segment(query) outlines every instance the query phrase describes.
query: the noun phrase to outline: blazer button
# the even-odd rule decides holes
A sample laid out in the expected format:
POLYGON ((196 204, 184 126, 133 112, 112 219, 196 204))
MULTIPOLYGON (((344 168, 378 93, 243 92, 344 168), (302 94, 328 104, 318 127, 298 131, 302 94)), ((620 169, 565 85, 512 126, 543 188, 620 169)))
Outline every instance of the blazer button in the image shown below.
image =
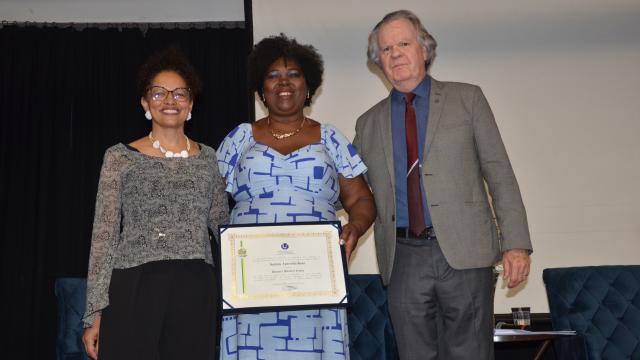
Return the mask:
POLYGON ((395 222, 395 215, 392 215, 391 220, 393 222, 395 222))

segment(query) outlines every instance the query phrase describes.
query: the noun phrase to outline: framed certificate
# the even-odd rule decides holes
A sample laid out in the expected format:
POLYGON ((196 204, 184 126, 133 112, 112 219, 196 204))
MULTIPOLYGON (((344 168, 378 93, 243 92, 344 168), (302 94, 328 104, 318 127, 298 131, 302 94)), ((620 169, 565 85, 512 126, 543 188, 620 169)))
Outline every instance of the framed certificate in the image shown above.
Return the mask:
POLYGON ((220 226, 220 269, 222 296, 222 309, 224 313, 237 313, 327 307, 347 306, 347 291, 346 282, 347 266, 343 247, 339 243, 340 225, 338 221, 328 222, 243 225, 230 225, 220 226))

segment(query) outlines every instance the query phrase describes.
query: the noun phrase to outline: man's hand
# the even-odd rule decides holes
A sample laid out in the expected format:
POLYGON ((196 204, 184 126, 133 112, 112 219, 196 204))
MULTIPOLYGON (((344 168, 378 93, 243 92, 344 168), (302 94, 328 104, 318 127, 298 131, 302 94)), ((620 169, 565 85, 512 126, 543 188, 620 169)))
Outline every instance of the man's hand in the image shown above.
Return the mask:
POLYGON ((98 359, 99 337, 99 332, 100 326, 101 316, 102 315, 98 314, 95 319, 91 327, 85 329, 82 339, 84 344, 86 353, 91 359, 96 360, 98 359))
POLYGON ((522 282, 527 279, 530 268, 530 259, 528 250, 518 249, 512 249, 504 252, 502 260, 504 269, 503 274, 503 279, 508 280, 508 287, 513 288, 517 286, 522 282))

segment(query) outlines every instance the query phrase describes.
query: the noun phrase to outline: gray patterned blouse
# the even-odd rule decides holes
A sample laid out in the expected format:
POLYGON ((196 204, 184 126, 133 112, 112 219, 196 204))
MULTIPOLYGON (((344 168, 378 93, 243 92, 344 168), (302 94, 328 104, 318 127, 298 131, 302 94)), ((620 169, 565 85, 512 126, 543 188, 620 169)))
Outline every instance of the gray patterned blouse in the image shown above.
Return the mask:
POLYGON ((108 292, 113 269, 131 268, 152 261, 176 259, 202 259, 209 264, 213 264, 208 228, 217 236, 217 226, 228 222, 228 205, 224 182, 217 169, 215 150, 202 144, 200 154, 185 159, 153 157, 131 149, 122 144, 117 144, 105 152, 97 193, 88 275, 86 311, 83 320, 86 326, 91 326, 97 313, 109 305, 108 292))

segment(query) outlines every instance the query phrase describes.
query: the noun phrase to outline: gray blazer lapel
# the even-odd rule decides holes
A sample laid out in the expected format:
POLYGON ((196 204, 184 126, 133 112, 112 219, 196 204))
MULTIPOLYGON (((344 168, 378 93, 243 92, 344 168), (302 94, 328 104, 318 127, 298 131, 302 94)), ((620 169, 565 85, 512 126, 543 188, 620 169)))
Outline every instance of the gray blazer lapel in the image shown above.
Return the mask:
POLYGON ((392 131, 391 124, 391 113, 390 98, 389 96, 379 109, 380 114, 377 118, 383 120, 378 122, 380 132, 382 140, 382 146, 384 153, 385 160, 391 180, 392 186, 395 190, 395 176, 393 156, 392 131))
POLYGON ((429 109, 427 129, 423 158, 426 160, 439 124, 445 101, 445 95, 442 83, 432 78, 431 91, 429 98, 429 109))

